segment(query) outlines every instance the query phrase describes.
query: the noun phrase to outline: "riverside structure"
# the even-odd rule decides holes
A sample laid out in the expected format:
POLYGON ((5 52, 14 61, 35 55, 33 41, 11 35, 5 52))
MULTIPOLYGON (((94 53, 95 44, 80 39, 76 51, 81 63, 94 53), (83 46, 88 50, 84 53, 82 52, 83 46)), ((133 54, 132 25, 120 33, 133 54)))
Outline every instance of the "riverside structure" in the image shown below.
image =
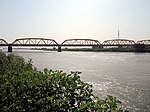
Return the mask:
POLYGON ((34 46, 47 47, 47 46, 58 47, 58 52, 61 52, 62 50, 61 46, 62 47, 92 47, 93 50, 102 50, 107 47, 118 47, 119 49, 128 48, 134 48, 135 51, 150 51, 150 40, 140 40, 136 42, 132 40, 124 39, 118 39, 106 40, 102 43, 101 44, 98 40, 90 39, 68 39, 64 41, 60 44, 58 44, 55 40, 46 38, 23 38, 17 39, 11 43, 9 43, 5 40, 1 38, 0 39, 0 46, 8 46, 8 52, 12 52, 12 47, 15 46, 21 46, 30 47, 34 46))

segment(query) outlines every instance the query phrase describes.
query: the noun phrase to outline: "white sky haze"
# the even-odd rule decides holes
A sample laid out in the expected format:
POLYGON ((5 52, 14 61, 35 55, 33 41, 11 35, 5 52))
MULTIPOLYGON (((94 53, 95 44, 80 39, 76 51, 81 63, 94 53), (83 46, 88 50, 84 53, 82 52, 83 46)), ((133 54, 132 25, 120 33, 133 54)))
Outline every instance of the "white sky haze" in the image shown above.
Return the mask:
POLYGON ((9 42, 11 42, 17 38, 24 37, 45 37, 53 39, 60 43, 65 39, 76 38, 84 38, 97 39, 101 42, 108 39, 112 39, 117 38, 117 34, 118 28, 120 31, 120 38, 123 38, 135 40, 135 41, 143 39, 150 39, 150 0, 0 0, 0 38, 3 38, 9 42))

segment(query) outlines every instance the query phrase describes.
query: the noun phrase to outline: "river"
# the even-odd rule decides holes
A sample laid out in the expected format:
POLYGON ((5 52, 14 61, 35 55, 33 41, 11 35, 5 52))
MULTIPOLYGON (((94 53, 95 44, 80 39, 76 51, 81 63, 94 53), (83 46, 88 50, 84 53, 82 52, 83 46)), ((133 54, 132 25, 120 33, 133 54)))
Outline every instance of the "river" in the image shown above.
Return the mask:
POLYGON ((33 64, 37 69, 42 70, 46 67, 50 69, 57 70, 63 70, 63 71, 68 73, 71 71, 79 71, 83 73, 81 74, 80 75, 82 80, 83 80, 93 85, 93 89, 95 94, 102 98, 106 98, 106 95, 111 95, 116 97, 121 100, 123 106, 132 112, 150 112, 150 53, 144 53, 110 52, 70 52, 38 51, 34 50, 30 51, 28 50, 20 51, 16 50, 15 53, 19 55, 24 57, 27 60, 32 59, 33 63, 33 64))

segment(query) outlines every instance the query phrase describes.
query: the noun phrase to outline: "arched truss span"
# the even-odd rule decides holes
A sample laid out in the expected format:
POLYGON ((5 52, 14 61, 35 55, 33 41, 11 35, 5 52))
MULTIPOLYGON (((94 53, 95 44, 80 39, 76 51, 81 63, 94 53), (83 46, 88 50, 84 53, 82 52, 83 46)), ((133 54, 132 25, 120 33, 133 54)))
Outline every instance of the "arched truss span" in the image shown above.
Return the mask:
POLYGON ((134 45, 136 43, 132 40, 122 39, 115 39, 111 40, 106 40, 101 44, 106 45, 134 45))
POLYGON ((8 44, 5 40, 0 38, 0 44, 3 45, 7 45, 8 44))
POLYGON ((88 46, 101 45, 99 41, 98 40, 88 39, 68 39, 64 41, 61 45, 72 46, 88 46))
POLYGON ((35 46, 33 45, 37 46, 35 45, 42 46, 47 46, 45 45, 49 46, 54 45, 58 45, 58 44, 55 40, 51 39, 43 38, 20 38, 22 39, 17 39, 11 44, 14 45, 24 45, 31 46, 29 45, 33 46, 31 45, 35 46))
POLYGON ((136 42, 138 43, 136 44, 141 44, 150 45, 150 40, 141 40, 136 42))

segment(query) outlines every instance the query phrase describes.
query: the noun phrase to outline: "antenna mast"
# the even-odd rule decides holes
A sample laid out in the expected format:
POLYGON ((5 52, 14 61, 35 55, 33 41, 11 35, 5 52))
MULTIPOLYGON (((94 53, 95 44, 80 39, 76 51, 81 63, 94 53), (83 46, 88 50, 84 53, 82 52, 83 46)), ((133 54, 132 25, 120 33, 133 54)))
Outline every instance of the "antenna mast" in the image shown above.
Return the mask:
POLYGON ((118 29, 118 38, 119 40, 120 33, 118 29))

